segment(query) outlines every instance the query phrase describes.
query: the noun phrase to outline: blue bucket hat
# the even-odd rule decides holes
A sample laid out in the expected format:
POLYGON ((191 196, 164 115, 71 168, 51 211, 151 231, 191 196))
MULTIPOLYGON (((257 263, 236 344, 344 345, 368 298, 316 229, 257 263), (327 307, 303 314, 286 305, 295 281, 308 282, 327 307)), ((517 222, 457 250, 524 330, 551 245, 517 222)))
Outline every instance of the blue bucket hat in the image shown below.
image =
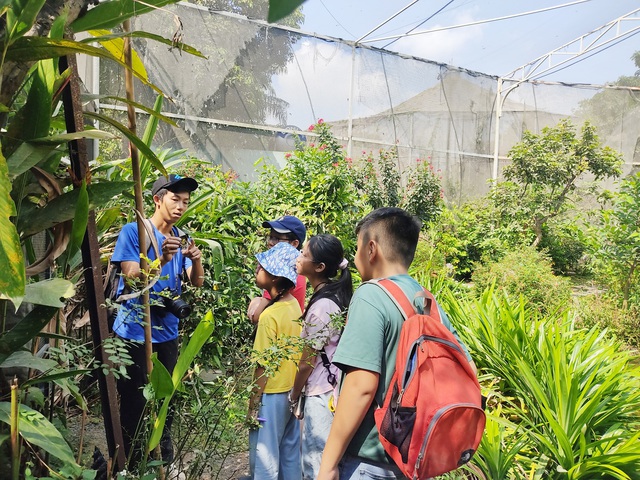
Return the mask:
POLYGON ((285 242, 280 242, 267 251, 256 254, 256 258, 263 269, 273 276, 284 277, 296 284, 297 279, 296 260, 300 253, 297 249, 290 244, 285 242))

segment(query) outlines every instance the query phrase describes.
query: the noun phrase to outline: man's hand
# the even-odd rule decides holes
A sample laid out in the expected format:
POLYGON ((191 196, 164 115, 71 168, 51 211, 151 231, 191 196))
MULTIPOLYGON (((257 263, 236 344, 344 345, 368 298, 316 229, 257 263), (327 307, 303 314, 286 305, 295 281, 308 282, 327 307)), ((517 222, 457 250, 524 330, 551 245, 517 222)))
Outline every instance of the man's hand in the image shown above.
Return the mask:
POLYGON ((181 249, 181 240, 179 237, 171 236, 166 237, 161 246, 161 265, 164 265, 170 262, 179 249, 181 249))
POLYGON ((198 247, 194 243, 193 239, 189 239, 187 247, 182 250, 183 255, 188 258, 195 262, 201 260, 202 254, 198 247))

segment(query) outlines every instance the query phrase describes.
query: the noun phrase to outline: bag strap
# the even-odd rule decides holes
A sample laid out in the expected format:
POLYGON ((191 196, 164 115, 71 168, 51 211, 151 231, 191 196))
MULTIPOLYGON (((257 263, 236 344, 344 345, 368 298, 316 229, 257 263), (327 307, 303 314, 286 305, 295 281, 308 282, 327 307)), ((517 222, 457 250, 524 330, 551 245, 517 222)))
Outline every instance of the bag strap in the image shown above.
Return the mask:
MULTIPOLYGON (((145 231, 145 238, 151 244, 147 246, 147 255, 153 246, 157 258, 160 258, 160 251, 151 220, 144 218, 140 212, 136 210, 136 215, 142 218, 145 231)), ((153 287, 160 277, 160 272, 157 273, 148 283, 144 289, 134 292, 125 294, 124 292, 114 300, 117 304, 141 296, 145 291, 149 290, 153 287)), ((118 268, 120 270, 119 265, 118 268)))
MULTIPOLYGON (((399 285, 395 282, 387 278, 382 278, 380 279, 374 279, 367 282, 374 284, 381 288, 395 304, 402 314, 405 321, 406 320, 417 312, 416 311, 413 304, 399 285)), ((423 289, 422 295, 418 294, 418 296, 423 296, 425 301, 423 310, 426 315, 431 315, 432 299, 427 294, 426 290, 423 289)))

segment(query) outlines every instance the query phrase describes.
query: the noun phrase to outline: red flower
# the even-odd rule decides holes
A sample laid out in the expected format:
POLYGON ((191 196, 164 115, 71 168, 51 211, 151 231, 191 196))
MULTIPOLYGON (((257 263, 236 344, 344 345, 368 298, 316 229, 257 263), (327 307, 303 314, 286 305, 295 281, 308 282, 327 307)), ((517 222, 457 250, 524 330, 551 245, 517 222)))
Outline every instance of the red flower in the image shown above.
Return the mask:
POLYGON ((335 167, 338 167, 339 166, 339 162, 334 162, 332 165, 335 167))
POLYGON ((286 153, 285 156, 286 159, 289 159, 291 157, 291 153, 286 153))
POLYGON ((312 148, 316 147, 315 146, 315 143, 311 143, 309 146, 312 148))
POLYGON ((326 149, 326 145, 325 144, 321 144, 319 148, 321 151, 326 149))
POLYGON ((321 117, 319 120, 318 118, 317 124, 321 124, 325 122, 324 121, 321 117))
POLYGON ((315 125, 310 125, 308 129, 308 131, 313 131, 315 129, 315 125))

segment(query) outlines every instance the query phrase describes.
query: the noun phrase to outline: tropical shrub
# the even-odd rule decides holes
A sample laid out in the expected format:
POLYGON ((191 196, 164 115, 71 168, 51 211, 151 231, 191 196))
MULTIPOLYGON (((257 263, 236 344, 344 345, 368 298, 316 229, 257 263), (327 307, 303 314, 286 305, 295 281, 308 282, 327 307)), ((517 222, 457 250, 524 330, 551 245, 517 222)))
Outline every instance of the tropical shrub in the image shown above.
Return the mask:
POLYGON ((521 249, 507 253, 501 261, 479 266, 474 272, 472 278, 477 296, 494 286, 496 291, 503 292, 515 300, 521 297, 534 309, 543 314, 549 314, 567 305, 571 295, 570 285, 567 280, 553 274, 551 260, 546 253, 540 252, 533 247, 522 247, 521 249))
POLYGON ((611 300, 610 296, 603 292, 595 292, 578 296, 574 301, 574 308, 577 324, 586 328, 596 327, 600 330, 606 330, 609 336, 614 337, 636 351, 640 351, 640 307, 634 305, 628 308, 623 308, 611 300))
POLYGON ((640 223, 639 219, 640 203, 640 172, 626 178, 621 182, 619 191, 612 194, 612 208, 602 211, 602 228, 595 230, 596 239, 595 256, 597 260, 597 269, 604 284, 608 286, 611 298, 619 298, 624 307, 631 305, 640 306, 640 223))
POLYGON ((415 167, 410 171, 404 197, 401 206, 410 213, 420 218, 425 227, 437 219, 443 207, 443 193, 441 183, 441 178, 430 163, 417 158, 415 167))
POLYGON ((550 220, 543 228, 543 238, 539 245, 540 250, 546 251, 551 259, 554 272, 559 275, 565 275, 570 273, 577 274, 582 274, 586 273, 589 265, 585 261, 585 256, 588 246, 588 242, 585 238, 585 232, 575 221, 567 222, 561 222, 554 220, 550 220))
POLYGON ((354 253, 356 241, 354 230, 357 222, 368 210, 362 198, 357 194, 353 184, 348 162, 341 148, 330 133, 329 128, 324 122, 320 121, 309 129, 322 132, 318 140, 325 143, 312 143, 285 155, 287 163, 281 170, 272 165, 263 165, 255 190, 258 204, 262 205, 266 215, 264 219, 277 217, 284 214, 294 215, 301 219, 307 228, 309 234, 330 233, 340 238, 347 252, 354 253))
POLYGON ((377 158, 370 152, 362 151, 362 157, 354 163, 349 160, 348 163, 351 168, 352 181, 355 187, 362 195, 366 203, 373 209, 384 207, 396 207, 400 204, 401 177, 399 172, 397 150, 393 149, 388 150, 380 149, 377 158))
POLYGON ((631 479, 640 478, 640 416, 640 368, 632 362, 630 354, 596 328, 586 329, 576 328, 573 315, 568 309, 558 315, 542 316, 523 301, 515 300, 489 288, 477 300, 462 300, 455 294, 443 295, 439 298, 478 366, 484 393, 488 396, 489 421, 481 445, 472 462, 488 478, 515 479, 582 479, 605 478, 631 479))
POLYGON ((593 190, 586 185, 583 177, 588 173, 592 175, 595 181, 620 175, 622 160, 621 154, 606 146, 601 145, 594 126, 587 122, 583 125, 579 137, 569 120, 561 120, 555 127, 544 127, 539 135, 528 131, 524 132, 522 141, 514 146, 507 154, 512 163, 505 168, 503 174, 506 181, 496 184, 493 188, 490 197, 496 208, 502 212, 505 217, 515 220, 528 228, 533 237, 533 245, 539 245, 543 238, 543 227, 551 219, 559 216, 575 205, 580 198, 578 192, 593 190), (582 186, 578 188, 578 181, 582 181, 582 186))

